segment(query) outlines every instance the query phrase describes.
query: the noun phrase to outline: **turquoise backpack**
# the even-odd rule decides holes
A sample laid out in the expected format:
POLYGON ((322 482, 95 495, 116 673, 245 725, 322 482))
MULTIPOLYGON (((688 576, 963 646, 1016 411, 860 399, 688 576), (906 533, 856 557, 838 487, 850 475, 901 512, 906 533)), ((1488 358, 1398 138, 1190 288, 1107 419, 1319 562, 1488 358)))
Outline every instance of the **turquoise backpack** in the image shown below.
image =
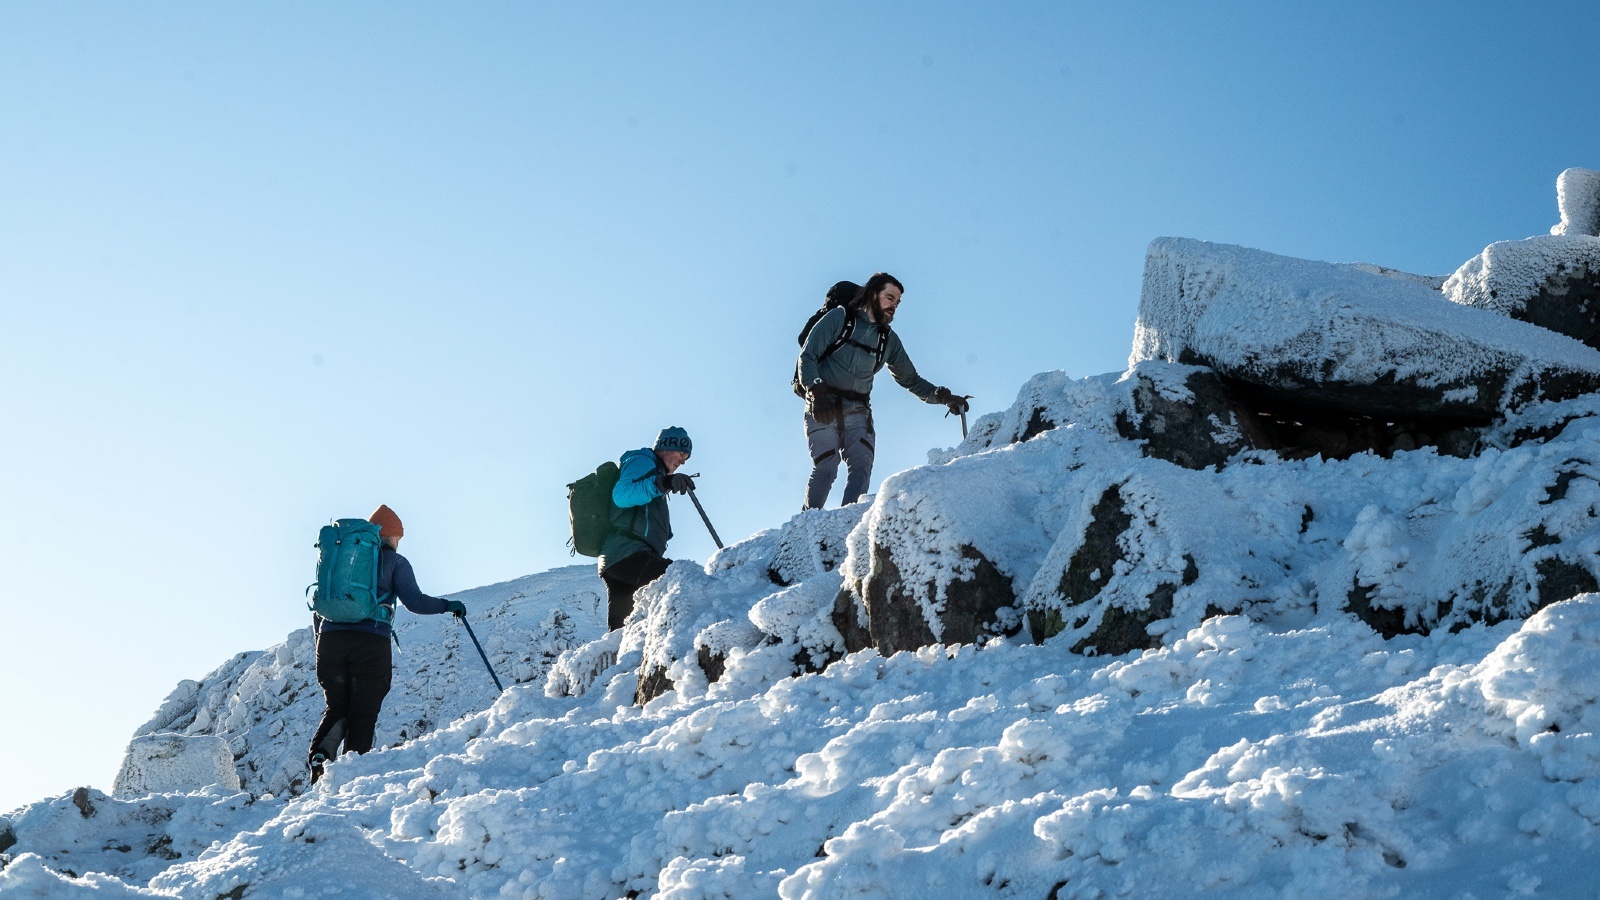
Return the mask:
POLYGON ((379 556, 381 547, 380 526, 364 519, 340 519, 321 529, 317 543, 316 583, 309 587, 311 611, 329 621, 339 623, 355 623, 369 619, 388 624, 393 616, 393 608, 382 603, 384 596, 378 592, 379 556))

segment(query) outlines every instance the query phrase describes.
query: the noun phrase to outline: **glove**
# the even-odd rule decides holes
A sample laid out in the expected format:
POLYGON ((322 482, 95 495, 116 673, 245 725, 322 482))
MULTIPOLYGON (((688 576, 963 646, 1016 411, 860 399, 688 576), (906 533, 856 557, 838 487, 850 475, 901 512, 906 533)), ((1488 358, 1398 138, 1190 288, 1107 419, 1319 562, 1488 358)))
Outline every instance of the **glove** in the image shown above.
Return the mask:
POLYGON ((839 410, 837 396, 832 388, 824 383, 818 382, 808 389, 806 404, 808 414, 820 424, 834 424, 835 418, 839 410))
POLYGON ((931 402, 945 406, 951 415, 964 415, 970 408, 969 400, 971 395, 954 395, 947 387, 938 387, 932 396, 931 402))
POLYGON ((676 493, 683 494, 688 493, 694 489, 695 485, 692 476, 681 473, 660 476, 657 483, 663 493, 676 493))
POLYGON ((458 618, 464 618, 466 614, 466 608, 464 604, 459 601, 451 600, 446 601, 447 609, 446 611, 458 618))

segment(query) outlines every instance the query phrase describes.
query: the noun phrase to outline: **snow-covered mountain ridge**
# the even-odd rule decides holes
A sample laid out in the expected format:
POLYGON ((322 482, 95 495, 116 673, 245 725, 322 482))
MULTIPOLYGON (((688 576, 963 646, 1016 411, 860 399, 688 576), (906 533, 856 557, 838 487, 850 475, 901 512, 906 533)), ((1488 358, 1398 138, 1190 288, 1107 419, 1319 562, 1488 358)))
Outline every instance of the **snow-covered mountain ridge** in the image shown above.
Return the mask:
POLYGON ((1588 382, 1600 359, 1578 328, 1588 308, 1589 209, 1563 207, 1564 234, 1495 246, 1450 279, 1296 260, 1170 238, 1153 244, 1134 356, 1126 373, 1074 380, 1057 371, 1031 379, 1010 408, 978 419, 969 440, 885 481, 869 504, 804 514, 697 563, 680 562, 644 591, 626 628, 602 635, 601 587, 590 568, 567 568, 461 594, 507 690, 497 698, 469 642, 447 618, 403 619, 396 685, 378 729, 386 750, 337 760, 316 788, 297 795, 300 759, 320 708, 305 633, 178 688, 139 736, 226 742, 243 789, 162 790, 153 769, 110 797, 89 789, 22 808, 0 827, 0 896, 255 897, 826 897, 1381 896, 1589 895, 1600 863, 1600 400, 1588 382), (1375 416, 1348 405, 1377 395, 1390 405, 1375 416), (1539 281, 1508 291, 1512 271, 1539 281))

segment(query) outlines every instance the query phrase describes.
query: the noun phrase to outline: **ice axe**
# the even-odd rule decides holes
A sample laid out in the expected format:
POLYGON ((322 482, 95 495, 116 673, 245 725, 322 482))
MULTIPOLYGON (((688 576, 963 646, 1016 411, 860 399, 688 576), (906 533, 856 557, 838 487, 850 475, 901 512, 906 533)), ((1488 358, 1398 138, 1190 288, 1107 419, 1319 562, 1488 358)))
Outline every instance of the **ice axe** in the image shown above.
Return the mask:
POLYGON ((504 688, 490 664, 484 651, 468 621, 463 613, 457 613, 456 618, 462 623, 490 674, 498 690, 503 693, 504 688))
MULTIPOLYGON (((959 413, 955 413, 959 418, 961 424, 963 439, 964 442, 968 436, 968 429, 966 413, 966 409, 964 407, 959 413)), ((957 395, 952 399, 959 399, 965 401, 969 401, 972 395, 957 395)), ((945 416, 951 415, 954 411, 948 408, 945 416)))

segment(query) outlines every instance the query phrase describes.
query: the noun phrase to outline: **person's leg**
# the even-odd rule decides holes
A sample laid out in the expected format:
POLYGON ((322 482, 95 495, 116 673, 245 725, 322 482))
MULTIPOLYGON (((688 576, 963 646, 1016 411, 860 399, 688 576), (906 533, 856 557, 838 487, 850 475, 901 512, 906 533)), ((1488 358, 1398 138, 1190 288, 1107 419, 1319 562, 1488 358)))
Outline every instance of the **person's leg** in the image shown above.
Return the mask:
POLYGON ((608 608, 608 629, 613 631, 622 627, 631 611, 633 597, 636 587, 613 577, 609 574, 601 576, 607 590, 608 608))
POLYGON ((608 567, 602 578, 606 585, 608 593, 608 625, 611 630, 620 629, 632 611, 634 595, 638 589, 660 577, 670 565, 670 560, 646 551, 639 551, 608 567))
POLYGON ((350 632, 354 639, 349 665, 352 680, 345 741, 345 750, 363 754, 372 748, 376 724, 385 698, 391 687, 392 661, 389 636, 359 632, 350 632))
POLYGON ((870 407, 864 407, 846 414, 843 431, 841 454, 848 472, 842 505, 848 505, 858 501, 866 492, 870 482, 875 452, 875 436, 870 407))
POLYGON ((808 448, 813 466, 808 480, 806 498, 802 509, 819 509, 824 507, 829 493, 836 478, 840 462, 840 430, 832 423, 821 423, 808 412, 804 418, 808 448))
POLYGON ((345 737, 350 704, 352 679, 348 668, 349 631, 326 631, 316 637, 316 675, 325 697, 325 712, 314 734, 308 753, 308 758, 314 758, 319 752, 325 760, 334 758, 345 737))

